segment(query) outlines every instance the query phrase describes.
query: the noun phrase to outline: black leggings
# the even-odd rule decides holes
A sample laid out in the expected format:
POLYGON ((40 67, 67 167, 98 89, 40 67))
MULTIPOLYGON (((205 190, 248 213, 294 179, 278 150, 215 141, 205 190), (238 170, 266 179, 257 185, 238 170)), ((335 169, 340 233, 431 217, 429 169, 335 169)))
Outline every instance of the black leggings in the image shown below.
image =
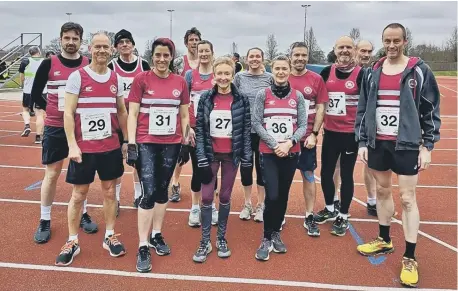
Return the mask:
POLYGON ((261 154, 260 157, 261 158, 260 162, 262 170, 262 174, 265 182, 265 208, 263 213, 264 227, 264 238, 271 239, 272 231, 279 231, 286 212, 290 189, 294 176, 299 158, 299 154, 292 154, 286 158, 281 158, 274 154, 261 154))
MULTIPOLYGON (((254 153, 254 162, 256 170, 256 179, 257 185, 262 186, 264 186, 264 180, 263 182, 262 172, 260 164, 260 160, 259 145, 260 138, 256 133, 252 133, 251 136, 251 146, 254 153)), ((243 186, 251 186, 253 183, 253 179, 252 175, 246 175, 248 176, 241 175, 241 182, 243 186)), ((251 170, 250 173, 254 172, 253 171, 253 166, 251 166, 251 170)))
MULTIPOLYGON (((200 173, 198 167, 198 165, 196 153, 196 149, 195 147, 191 147, 190 151, 190 155, 192 166, 191 190, 191 191, 196 192, 200 192, 201 190, 201 185, 202 185, 200 177, 199 178, 200 173)), ((218 184, 218 180, 216 177, 215 184, 215 188, 213 189, 217 190, 218 184)))
POLYGON ((138 144, 138 158, 136 163, 136 167, 142 187, 142 193, 140 197, 139 207, 143 209, 150 209, 154 208, 155 203, 164 204, 168 202, 168 189, 177 161, 179 153, 181 148, 181 144, 138 144))
POLYGON ((353 174, 358 152, 358 145, 355 139, 355 133, 342 133, 325 130, 323 138, 321 158, 322 159, 321 178, 321 184, 326 204, 329 206, 333 205, 335 192, 335 187, 333 177, 336 167, 337 161, 340 156, 341 195, 341 205, 340 212, 343 214, 348 214, 349 208, 352 201, 354 190, 354 183, 353 174))

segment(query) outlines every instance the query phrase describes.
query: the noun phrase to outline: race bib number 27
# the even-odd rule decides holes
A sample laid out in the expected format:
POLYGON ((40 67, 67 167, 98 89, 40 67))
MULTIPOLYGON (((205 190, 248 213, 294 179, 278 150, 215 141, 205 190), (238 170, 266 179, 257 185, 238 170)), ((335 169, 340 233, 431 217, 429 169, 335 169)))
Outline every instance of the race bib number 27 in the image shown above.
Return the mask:
POLYGON ((98 113, 82 113, 80 117, 81 121, 82 137, 84 141, 95 140, 99 140, 104 139, 110 137, 112 132, 111 123, 111 117, 109 112, 102 112, 98 113))
POLYGON ((226 138, 230 138, 232 135, 232 115, 230 110, 213 110, 210 115, 210 135, 213 137, 226 138))

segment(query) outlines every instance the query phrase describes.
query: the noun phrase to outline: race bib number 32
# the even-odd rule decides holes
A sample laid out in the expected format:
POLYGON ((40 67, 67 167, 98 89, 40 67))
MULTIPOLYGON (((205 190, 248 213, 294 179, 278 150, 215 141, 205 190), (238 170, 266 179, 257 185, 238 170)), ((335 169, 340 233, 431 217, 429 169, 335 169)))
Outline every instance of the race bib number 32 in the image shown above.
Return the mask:
POLYGON ((397 136, 398 132, 399 124, 399 107, 377 107, 376 112, 377 130, 377 134, 395 136, 397 136))
POLYGON ((213 137, 226 138, 230 138, 232 135, 232 118, 231 111, 227 110, 213 110, 210 115, 210 135, 213 137))
POLYGON ((59 111, 63 112, 65 108, 65 86, 61 86, 59 87, 58 88, 58 111, 59 111))
POLYGON ((149 135, 171 135, 176 133, 177 121, 177 113, 178 109, 174 107, 150 107, 149 122, 149 135))
POLYGON ((273 116, 275 117, 268 118, 266 124, 266 129, 269 134, 270 135, 277 141, 283 141, 289 139, 293 134, 293 124, 292 119, 293 118, 289 117, 273 116))
POLYGON ((346 106, 345 93, 341 92, 329 92, 329 101, 326 106, 326 113, 327 115, 340 116, 345 116, 346 114, 346 106))
POLYGON ((95 140, 99 140, 104 139, 110 137, 112 133, 111 122, 111 118, 110 113, 106 112, 101 112, 99 113, 82 113, 80 116, 81 121, 82 137, 84 141, 95 140))

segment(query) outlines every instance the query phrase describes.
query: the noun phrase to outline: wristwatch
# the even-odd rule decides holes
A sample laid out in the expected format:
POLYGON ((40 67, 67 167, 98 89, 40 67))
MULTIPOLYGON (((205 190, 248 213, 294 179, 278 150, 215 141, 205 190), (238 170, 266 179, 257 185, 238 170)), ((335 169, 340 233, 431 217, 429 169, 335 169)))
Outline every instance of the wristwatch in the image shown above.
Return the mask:
POLYGON ((290 139, 292 143, 292 146, 295 146, 297 143, 297 141, 293 138, 290 139))
POLYGON ((317 131, 312 131, 312 134, 316 136, 316 138, 319 134, 319 132, 317 131))

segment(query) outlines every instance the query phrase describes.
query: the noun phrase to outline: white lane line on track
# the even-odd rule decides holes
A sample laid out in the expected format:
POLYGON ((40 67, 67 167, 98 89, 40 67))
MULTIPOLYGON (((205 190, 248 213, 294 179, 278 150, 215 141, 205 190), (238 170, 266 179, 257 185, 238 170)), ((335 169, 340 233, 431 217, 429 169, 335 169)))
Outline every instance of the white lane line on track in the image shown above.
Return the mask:
MULTIPOLYGON (((26 200, 14 199, 0 198, 0 202, 10 203, 31 204, 39 204, 42 203, 38 200, 26 200)), ((421 224, 428 225, 456 226, 458 226, 458 222, 452 222, 430 221, 420 221, 421 224)), ((362 222, 378 223, 378 220, 374 219, 369 219, 349 217, 349 221, 362 222)), ((167 211, 172 212, 185 212, 189 213, 190 209, 176 208, 167 208, 167 211)), ((292 215, 286 214, 285 217, 288 218, 299 219, 304 220, 306 216, 302 215, 292 215)), ((87 204, 87 207, 96 208, 102 208, 104 205, 96 204, 87 204)), ((53 205, 64 206, 68 206, 68 202, 53 202, 53 205)), ((135 210, 137 209, 131 206, 120 206, 121 209, 135 210)), ((231 211, 230 214, 233 215, 238 215, 241 213, 236 211, 231 211)), ((355 198, 353 199, 359 203, 359 200, 355 198)), ((254 216, 255 214, 251 215, 254 216)))
MULTIPOLYGON (((46 265, 24 264, 16 263, 0 262, 0 268, 19 269, 27 270, 50 271, 85 274, 104 275, 124 277, 160 279, 168 280, 187 281, 206 282, 256 285, 279 286, 299 287, 310 288, 316 288, 332 290, 357 290, 386 291, 405 291, 405 288, 384 287, 362 286, 340 285, 309 282, 278 280, 258 279, 235 277, 200 276, 196 275, 187 275, 155 273, 143 273, 123 271, 113 270, 70 267, 61 267, 46 265)), ((418 288, 415 290, 446 291, 452 291, 455 289, 426 289, 418 288)))
MULTIPOLYGON (((0 164, 0 168, 5 168, 22 169, 41 170, 45 170, 45 167, 20 166, 8 165, 4 165, 0 164)), ((418 188, 422 188, 441 189, 458 189, 458 187, 456 186, 430 185, 417 185, 418 188)), ((182 174, 179 176, 184 177, 192 177, 192 175, 190 174, 182 174)), ((363 183, 354 183, 355 186, 365 186, 365 184, 363 183)), ((302 183, 302 180, 293 180, 294 183, 302 183)), ((124 174, 131 174, 134 172, 130 171, 125 171, 124 174)), ((398 187, 400 185, 395 184, 391 185, 394 187, 398 187)), ((237 175, 236 179, 240 180, 241 178, 237 175)), ((67 171, 67 169, 62 169, 62 172, 67 171)), ((218 176, 219 179, 222 176, 218 176)), ((321 181, 317 181, 318 184, 321 181)))
POLYGON ((438 83, 439 86, 454 92, 457 93, 458 93, 458 91, 455 90, 443 85, 439 84, 438 83))

